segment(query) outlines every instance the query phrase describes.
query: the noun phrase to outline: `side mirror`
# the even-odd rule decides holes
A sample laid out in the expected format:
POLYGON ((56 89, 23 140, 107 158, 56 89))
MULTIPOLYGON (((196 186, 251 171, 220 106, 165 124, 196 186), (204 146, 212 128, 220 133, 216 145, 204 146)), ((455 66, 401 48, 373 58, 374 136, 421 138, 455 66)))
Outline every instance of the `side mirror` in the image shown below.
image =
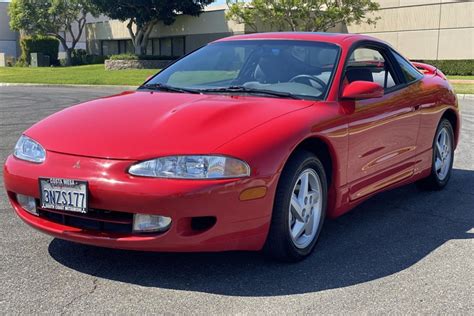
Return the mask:
POLYGON ((342 98, 347 99, 363 99, 378 98, 384 96, 384 88, 380 84, 368 81, 354 81, 345 87, 342 94, 342 98))

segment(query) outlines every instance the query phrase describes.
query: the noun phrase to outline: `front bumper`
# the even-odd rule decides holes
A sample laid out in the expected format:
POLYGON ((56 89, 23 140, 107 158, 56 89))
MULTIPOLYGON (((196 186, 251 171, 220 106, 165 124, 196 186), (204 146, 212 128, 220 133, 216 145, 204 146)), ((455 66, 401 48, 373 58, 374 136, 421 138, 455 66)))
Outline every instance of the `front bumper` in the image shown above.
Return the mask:
POLYGON ((9 199, 18 216, 31 226, 55 237, 81 243, 112 248, 155 251, 216 251, 239 250, 260 250, 263 246, 268 232, 276 185, 276 176, 269 177, 221 180, 181 180, 145 178, 128 175, 126 170, 134 161, 103 159, 77 156, 48 152, 46 161, 42 164, 34 164, 19 160, 9 155, 4 168, 4 180, 9 199), (164 233, 144 234, 105 232, 99 229, 82 228, 33 215, 24 210, 16 200, 16 194, 22 194, 39 198, 38 177, 66 178, 89 181, 89 207, 98 210, 106 210, 115 212, 155 214, 172 217, 172 227, 164 233), (267 187, 267 194, 261 198, 243 201, 239 199, 241 192, 247 189, 261 186, 267 187), (216 221, 212 226, 202 230, 197 230, 191 225, 192 219, 197 217, 215 217, 216 221))

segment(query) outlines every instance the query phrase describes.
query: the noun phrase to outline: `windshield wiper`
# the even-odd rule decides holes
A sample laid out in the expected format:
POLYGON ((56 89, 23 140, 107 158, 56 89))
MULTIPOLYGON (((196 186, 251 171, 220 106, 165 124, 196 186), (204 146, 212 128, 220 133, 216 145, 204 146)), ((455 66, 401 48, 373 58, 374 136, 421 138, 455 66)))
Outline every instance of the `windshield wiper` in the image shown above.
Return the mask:
POLYGON ((146 84, 142 85, 137 89, 145 89, 158 90, 171 92, 186 93, 200 94, 201 92, 198 90, 183 88, 171 86, 165 84, 159 83, 154 83, 152 84, 146 84))
POLYGON ((215 92, 220 93, 220 92, 224 93, 228 92, 229 93, 240 93, 261 94, 270 95, 280 97, 296 99, 303 99, 293 94, 288 92, 276 91, 272 90, 262 89, 251 88, 243 86, 228 86, 230 87, 209 88, 196 90, 202 92, 215 92))

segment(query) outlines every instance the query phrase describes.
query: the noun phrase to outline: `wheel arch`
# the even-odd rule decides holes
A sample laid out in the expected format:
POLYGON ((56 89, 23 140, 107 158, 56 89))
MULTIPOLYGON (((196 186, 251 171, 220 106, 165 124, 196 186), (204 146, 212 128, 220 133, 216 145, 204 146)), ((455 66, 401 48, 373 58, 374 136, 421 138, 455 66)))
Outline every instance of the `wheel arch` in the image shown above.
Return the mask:
POLYGON ((328 141, 323 137, 315 136, 311 136, 301 141, 294 147, 289 156, 285 161, 285 165, 298 151, 303 150, 310 152, 317 156, 323 165, 326 175, 328 183, 328 189, 334 184, 335 176, 334 172, 337 170, 337 164, 336 155, 332 147, 328 141))
POLYGON ((460 127, 458 114, 453 109, 449 108, 442 114, 440 121, 443 119, 447 119, 451 124, 453 128, 454 135, 455 141, 455 146, 456 148, 459 140, 459 137, 460 127))

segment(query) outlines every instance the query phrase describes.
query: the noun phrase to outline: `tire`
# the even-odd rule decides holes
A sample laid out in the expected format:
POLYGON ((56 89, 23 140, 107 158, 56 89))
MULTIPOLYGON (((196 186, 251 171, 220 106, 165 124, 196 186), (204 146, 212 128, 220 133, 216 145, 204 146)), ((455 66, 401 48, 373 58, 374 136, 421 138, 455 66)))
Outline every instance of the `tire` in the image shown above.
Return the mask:
POLYGON ((295 262, 302 260, 312 252, 317 242, 325 219, 327 202, 327 180, 323 165, 317 157, 306 151, 299 151, 292 156, 282 171, 276 192, 270 228, 264 249, 266 254, 280 261, 295 262), (302 181, 310 185, 306 185, 308 194, 301 190, 302 181), (299 238, 297 233, 303 230, 299 238))
POLYGON ((454 156, 454 134, 452 126, 449 120, 445 119, 442 119, 439 124, 433 141, 433 150, 431 172, 429 176, 417 182, 417 186, 421 189, 426 190, 440 190, 444 188, 449 181, 452 171, 454 156), (441 138, 445 136, 446 138, 446 147, 440 144, 441 138))

